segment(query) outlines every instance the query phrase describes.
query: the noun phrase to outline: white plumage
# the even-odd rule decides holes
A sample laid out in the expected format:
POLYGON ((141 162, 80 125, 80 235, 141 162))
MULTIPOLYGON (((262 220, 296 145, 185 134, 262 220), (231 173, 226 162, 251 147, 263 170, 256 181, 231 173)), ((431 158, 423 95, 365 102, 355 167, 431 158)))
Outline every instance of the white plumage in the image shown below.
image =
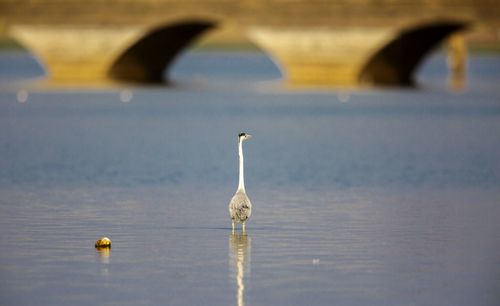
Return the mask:
POLYGON ((238 188, 235 194, 232 198, 229 204, 229 212, 231 219, 232 223, 232 227, 233 233, 235 228, 235 223, 242 223, 242 231, 245 232, 245 224, 248 219, 251 215, 252 209, 252 205, 250 200, 247 195, 245 190, 244 179, 244 163, 242 143, 247 140, 251 138, 252 136, 246 133, 240 133, 238 136, 239 167, 239 181, 238 188))

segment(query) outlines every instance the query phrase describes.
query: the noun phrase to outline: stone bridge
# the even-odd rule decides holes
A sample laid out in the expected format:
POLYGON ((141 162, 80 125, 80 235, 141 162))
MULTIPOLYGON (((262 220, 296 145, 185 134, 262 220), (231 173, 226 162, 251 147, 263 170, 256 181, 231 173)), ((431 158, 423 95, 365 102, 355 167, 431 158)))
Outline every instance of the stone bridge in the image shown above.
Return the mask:
POLYGON ((140 0, 0 0, 0 22, 7 28, 8 34, 34 53, 45 67, 50 78, 55 81, 87 81, 91 82, 109 80, 143 83, 165 82, 164 75, 173 61, 191 42, 208 32, 217 30, 246 38, 264 50, 279 66, 285 79, 294 84, 351 86, 363 83, 379 85, 412 85, 415 69, 426 55, 452 33, 468 29, 496 32, 500 27, 500 6, 496 0, 408 0, 404 1, 382 0, 140 0))

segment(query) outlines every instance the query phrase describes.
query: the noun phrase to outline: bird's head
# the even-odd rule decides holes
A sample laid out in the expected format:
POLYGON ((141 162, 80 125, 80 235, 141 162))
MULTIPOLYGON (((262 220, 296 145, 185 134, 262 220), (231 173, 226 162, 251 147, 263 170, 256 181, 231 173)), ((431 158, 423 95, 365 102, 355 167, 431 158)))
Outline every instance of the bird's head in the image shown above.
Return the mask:
POLYGON ((243 132, 238 135, 238 141, 241 142, 245 141, 253 137, 249 134, 243 132))

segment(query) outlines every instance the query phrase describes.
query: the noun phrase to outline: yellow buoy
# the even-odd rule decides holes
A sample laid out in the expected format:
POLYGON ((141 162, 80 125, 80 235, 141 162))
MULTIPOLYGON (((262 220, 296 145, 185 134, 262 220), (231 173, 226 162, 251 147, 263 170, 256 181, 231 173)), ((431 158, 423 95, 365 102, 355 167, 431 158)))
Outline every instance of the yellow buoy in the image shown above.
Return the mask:
POLYGON ((95 247, 98 248, 110 248, 111 246, 111 240, 107 237, 102 237, 95 242, 95 247))

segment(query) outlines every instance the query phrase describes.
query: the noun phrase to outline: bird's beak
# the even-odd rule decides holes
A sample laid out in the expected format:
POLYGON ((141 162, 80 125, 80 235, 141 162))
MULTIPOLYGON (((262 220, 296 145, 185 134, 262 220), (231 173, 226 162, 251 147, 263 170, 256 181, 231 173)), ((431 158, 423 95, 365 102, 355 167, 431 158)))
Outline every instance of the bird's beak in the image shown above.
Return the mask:
POLYGON ((247 140, 252 138, 252 135, 248 134, 246 134, 246 138, 247 140))

